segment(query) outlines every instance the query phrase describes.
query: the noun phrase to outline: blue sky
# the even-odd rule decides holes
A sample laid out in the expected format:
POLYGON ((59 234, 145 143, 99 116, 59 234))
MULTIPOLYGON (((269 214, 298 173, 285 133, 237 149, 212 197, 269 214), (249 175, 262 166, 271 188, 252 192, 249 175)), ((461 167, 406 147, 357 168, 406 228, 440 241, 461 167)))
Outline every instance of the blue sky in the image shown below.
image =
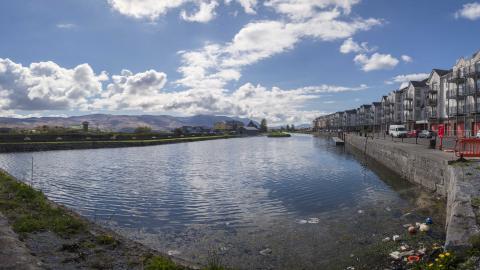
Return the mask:
POLYGON ((451 68, 459 57, 471 55, 480 48, 480 2, 464 1, 267 0, 75 0, 0 1, 0 96, 0 114, 6 116, 25 116, 74 115, 100 112, 122 114, 170 114, 174 115, 213 114, 243 116, 257 119, 266 118, 273 123, 308 123, 318 114, 353 108, 376 100, 409 79, 420 79, 433 68, 451 68))

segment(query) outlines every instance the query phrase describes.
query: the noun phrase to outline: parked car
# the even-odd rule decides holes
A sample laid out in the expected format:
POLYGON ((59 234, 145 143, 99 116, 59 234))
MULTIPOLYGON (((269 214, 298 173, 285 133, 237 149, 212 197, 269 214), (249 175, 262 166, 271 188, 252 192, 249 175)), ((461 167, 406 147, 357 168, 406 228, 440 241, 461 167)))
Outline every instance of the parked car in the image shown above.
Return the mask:
POLYGON ((432 138, 433 134, 433 132, 428 130, 421 130, 423 131, 419 132, 418 137, 421 138, 432 138))
POLYGON ((407 132, 404 125, 390 125, 389 129, 389 133, 392 137, 396 137, 400 138, 401 137, 406 137, 407 133, 407 132))
POLYGON ((409 131, 408 131, 406 136, 409 138, 415 138, 416 136, 416 130, 411 130, 409 131))

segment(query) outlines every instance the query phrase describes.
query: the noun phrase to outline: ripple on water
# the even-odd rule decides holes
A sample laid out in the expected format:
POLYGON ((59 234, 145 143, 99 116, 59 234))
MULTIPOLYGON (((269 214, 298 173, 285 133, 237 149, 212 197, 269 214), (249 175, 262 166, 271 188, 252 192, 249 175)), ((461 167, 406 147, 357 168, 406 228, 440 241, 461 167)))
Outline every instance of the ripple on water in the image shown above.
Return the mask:
POLYGON ((328 256, 348 256, 356 248, 364 248, 355 240, 345 246, 341 239, 357 239, 358 227, 366 230, 370 237, 387 224, 393 228, 403 224, 395 224, 390 217, 402 215, 402 209, 412 207, 400 187, 389 184, 398 180, 394 176, 380 179, 377 173, 360 163, 349 153, 323 139, 297 135, 284 140, 277 140, 261 137, 132 148, 105 149, 6 154, 0 154, 0 166, 21 179, 29 179, 32 155, 34 159, 34 185, 44 191, 50 199, 75 209, 86 216, 156 248, 180 257, 197 261, 205 261, 212 248, 219 248, 227 264, 244 270, 258 265, 290 270, 293 263, 304 262, 304 269, 328 268, 328 256), (260 255, 260 251, 267 248, 273 252, 267 256, 260 255), (375 222, 368 221, 369 216, 375 216, 375 222))

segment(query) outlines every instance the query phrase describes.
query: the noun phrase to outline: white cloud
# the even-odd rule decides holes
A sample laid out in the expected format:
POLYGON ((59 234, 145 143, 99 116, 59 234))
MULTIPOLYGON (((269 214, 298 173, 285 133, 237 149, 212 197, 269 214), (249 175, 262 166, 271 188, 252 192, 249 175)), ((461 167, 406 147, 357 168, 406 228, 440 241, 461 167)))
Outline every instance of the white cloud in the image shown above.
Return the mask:
MULTIPOLYGON (((0 115, 18 116, 28 114, 29 115, 61 110, 105 110, 109 111, 124 110, 140 110, 148 112, 158 112, 176 113, 182 115, 207 114, 216 114, 249 117, 257 119, 266 118, 274 124, 310 122, 311 118, 321 112, 305 110, 304 106, 307 101, 321 98, 326 93, 333 93, 357 91, 368 89, 366 85, 351 87, 328 85, 309 86, 293 89, 282 89, 277 87, 267 88, 263 86, 247 83, 230 91, 219 88, 193 88, 175 92, 166 90, 167 77, 165 73, 153 70, 136 73, 123 69, 120 74, 109 76, 103 72, 97 75, 88 64, 79 65, 71 69, 64 68, 52 62, 45 62, 33 63, 28 66, 23 66, 8 59, 0 59, 0 115)), ((231 73, 227 71, 220 76, 227 78, 237 77, 235 72, 231 73)))
POLYGON ((340 47, 340 52, 344 54, 347 54, 352 52, 357 53, 362 53, 369 52, 375 50, 375 48, 369 48, 367 42, 363 42, 360 44, 354 41, 353 38, 349 38, 344 41, 340 47))
POLYGON ((476 20, 480 18, 480 3, 478 2, 474 2, 470 3, 464 4, 462 8, 456 12, 455 13, 455 18, 463 18, 471 20, 476 20))
POLYGON ((242 67, 253 64, 261 60, 294 48, 297 43, 306 38, 312 38, 322 41, 329 41, 347 38, 360 31, 366 31, 382 22, 376 19, 364 19, 356 17, 355 19, 344 18, 336 9, 323 11, 317 11, 316 16, 300 21, 279 21, 271 20, 257 21, 247 24, 235 35, 231 41, 224 44, 207 44, 201 49, 194 51, 181 51, 182 63, 178 70, 184 77, 175 82, 185 87, 196 88, 223 88, 229 81, 238 80, 241 76, 242 67))
POLYGON ((271 7, 278 13, 284 14, 295 20, 299 20, 314 17, 319 9, 323 9, 331 7, 342 10, 344 14, 349 14, 353 5, 357 4, 361 0, 267 0, 264 6, 271 7))
POLYGON ((76 25, 71 23, 60 23, 56 25, 57 28, 64 29, 71 29, 76 27, 76 25))
MULTIPOLYGON (((193 6, 193 11, 188 11, 184 9, 180 11, 180 17, 187 21, 205 23, 210 21, 215 18, 216 13, 215 11, 221 2, 218 0, 108 0, 108 2, 114 10, 126 16, 138 19, 145 19, 153 21, 164 15, 171 10, 178 9, 186 5, 193 6)), ((247 14, 255 14, 255 7, 257 4, 257 0, 235 0, 244 10, 247 14)), ((234 0, 224 0, 225 4, 229 4, 234 0)))
POLYGON ((392 84, 399 83, 400 85, 399 89, 400 88, 403 88, 408 85, 408 82, 411 81, 420 81, 425 79, 428 78, 429 74, 430 73, 414 73, 410 74, 398 75, 392 78, 391 80, 385 81, 385 83, 390 85, 392 84))
POLYGON ((394 68, 399 62, 399 60, 389 54, 385 54, 375 53, 369 57, 367 55, 363 54, 359 54, 354 58, 354 62, 362 66, 362 70, 366 72, 377 70, 390 69, 394 68))
POLYGON ((402 55, 401 58, 404 62, 408 63, 413 62, 413 58, 407 55, 402 55))
MULTIPOLYGON (((257 4, 257 0, 234 0, 244 8, 245 13, 250 14, 256 14, 255 8, 257 4)), ((225 3, 229 4, 233 1, 231 0, 225 0, 225 3)))
POLYGON ((68 109, 83 109, 87 107, 89 102, 89 98, 99 94, 102 90, 102 82, 109 78, 104 72, 96 75, 88 64, 79 65, 74 68, 70 69, 63 68, 52 62, 46 62, 32 63, 29 67, 25 67, 10 60, 0 58, 0 110, 43 110, 47 109, 51 110, 68 109))
POLYGON ((190 0, 165 0, 167 1, 157 0, 108 0, 108 2, 112 7, 115 10, 124 15, 135 18, 140 19, 147 19, 154 20, 163 15, 170 9, 178 8, 190 0))
POLYGON ((208 22, 214 18, 216 14, 215 13, 215 9, 218 5, 218 1, 212 1, 208 3, 204 2, 200 3, 198 10, 196 13, 189 15, 188 16, 187 11, 183 10, 181 13, 181 16, 184 20, 194 22, 199 22, 204 23, 208 22))

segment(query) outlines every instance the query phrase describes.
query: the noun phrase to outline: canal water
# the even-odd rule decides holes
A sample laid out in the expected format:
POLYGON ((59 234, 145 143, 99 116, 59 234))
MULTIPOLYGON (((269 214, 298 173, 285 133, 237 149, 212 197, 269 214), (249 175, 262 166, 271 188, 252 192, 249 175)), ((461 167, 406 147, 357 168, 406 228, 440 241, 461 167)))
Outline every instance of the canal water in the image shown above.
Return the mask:
POLYGON ((129 237, 164 252, 189 261, 204 263, 216 259, 236 269, 342 269, 366 259, 369 250, 377 246, 383 238, 404 232, 403 224, 422 220, 431 215, 436 222, 433 237, 442 238, 442 214, 434 207, 436 199, 410 184, 349 148, 335 146, 330 140, 306 135, 295 135, 289 138, 255 137, 153 146, 146 147, 0 154, 0 166, 18 178, 28 182, 45 192, 50 199, 73 209, 82 215, 129 237), (34 168, 31 176, 32 156, 34 168))

